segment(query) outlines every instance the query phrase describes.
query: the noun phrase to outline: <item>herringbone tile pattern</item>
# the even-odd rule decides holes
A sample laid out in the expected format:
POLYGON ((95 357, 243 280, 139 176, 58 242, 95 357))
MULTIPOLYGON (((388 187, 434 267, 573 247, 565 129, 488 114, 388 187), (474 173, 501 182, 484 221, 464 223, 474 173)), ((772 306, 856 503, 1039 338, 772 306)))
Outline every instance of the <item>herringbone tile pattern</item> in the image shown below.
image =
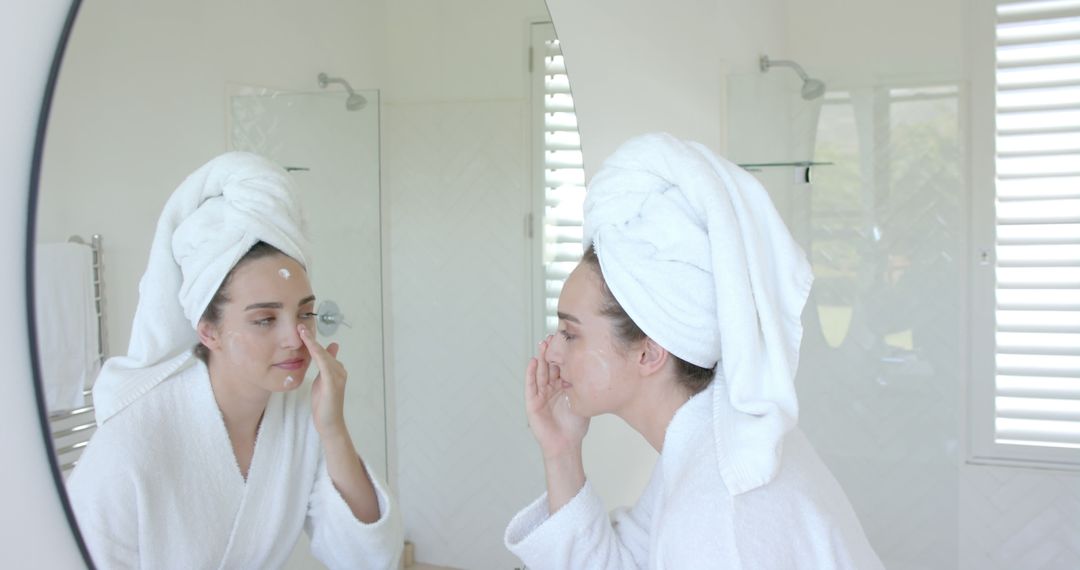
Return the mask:
POLYGON ((1080 567, 1080 474, 999 467, 965 466, 961 470, 960 504, 961 508, 961 568, 985 570, 1074 570, 1080 567))
POLYGON ((464 568, 512 568, 517 562, 502 545, 503 531, 511 516, 543 490, 542 466, 524 417, 522 379, 529 352, 528 249, 523 222, 529 203, 529 175, 527 101, 429 104, 388 104, 384 110, 383 136, 385 163, 384 186, 390 207, 393 346, 397 441, 398 488, 409 540, 415 542, 417 560, 464 568))

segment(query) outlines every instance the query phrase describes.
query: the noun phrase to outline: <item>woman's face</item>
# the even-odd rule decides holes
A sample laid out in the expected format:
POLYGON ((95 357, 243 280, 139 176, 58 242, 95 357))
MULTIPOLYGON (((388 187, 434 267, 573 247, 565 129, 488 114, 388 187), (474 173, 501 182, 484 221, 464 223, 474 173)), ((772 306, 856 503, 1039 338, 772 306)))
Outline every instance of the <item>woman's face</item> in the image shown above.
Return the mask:
POLYGON ((300 386, 312 359, 299 336, 298 324, 313 332, 315 327, 314 296, 304 268, 289 256, 274 255, 247 262, 235 271, 228 284, 220 322, 216 326, 200 322, 203 340, 210 350, 212 370, 229 378, 270 391, 289 391, 300 386))
POLYGON ((602 283, 596 269, 586 264, 579 264, 566 280, 558 302, 559 329, 552 340, 547 354, 548 362, 558 366, 571 408, 577 415, 590 417, 606 413, 619 413, 638 391, 639 379, 636 366, 635 351, 623 347, 616 337, 611 319, 600 312, 604 302, 602 283))

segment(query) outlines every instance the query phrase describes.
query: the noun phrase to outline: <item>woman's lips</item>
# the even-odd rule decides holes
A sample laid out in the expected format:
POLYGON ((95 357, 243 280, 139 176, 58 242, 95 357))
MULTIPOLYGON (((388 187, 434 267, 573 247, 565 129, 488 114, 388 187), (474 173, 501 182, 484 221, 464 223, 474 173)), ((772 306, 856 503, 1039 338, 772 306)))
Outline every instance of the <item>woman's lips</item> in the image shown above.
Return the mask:
POLYGON ((293 359, 274 364, 275 367, 281 368, 285 370, 293 371, 301 368, 306 364, 306 360, 302 358, 293 359))
POLYGON ((561 380, 563 389, 570 389, 572 386, 573 385, 564 380, 561 380))

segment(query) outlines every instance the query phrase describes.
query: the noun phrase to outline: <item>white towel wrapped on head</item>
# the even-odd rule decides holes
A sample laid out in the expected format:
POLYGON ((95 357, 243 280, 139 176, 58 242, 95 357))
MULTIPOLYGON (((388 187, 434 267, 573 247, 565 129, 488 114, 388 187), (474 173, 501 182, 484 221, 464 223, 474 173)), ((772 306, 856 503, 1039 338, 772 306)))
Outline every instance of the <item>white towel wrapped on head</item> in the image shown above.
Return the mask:
POLYGON ((303 265, 308 266, 307 247, 300 204, 294 195, 292 178, 281 167, 253 153, 230 152, 213 159, 188 177, 170 197, 158 221, 146 271, 139 284, 140 297, 133 323, 127 356, 111 358, 105 363, 94 387, 94 399, 98 424, 102 423, 176 371, 192 358, 191 348, 198 342, 195 328, 205 309, 230 270, 252 246, 261 241, 277 248, 303 265))
POLYGON ((802 332, 801 315, 813 279, 805 254, 793 240, 763 187, 753 176, 698 144, 681 141, 667 134, 651 134, 628 140, 608 159, 589 185, 584 208, 584 246, 595 246, 607 287, 632 319, 651 338, 677 357, 706 369, 718 364, 716 379, 728 385, 712 405, 734 408, 738 413, 716 413, 715 418, 731 418, 714 426, 721 476, 733 495, 760 487, 773 479, 780 465, 781 441, 797 421, 798 409, 794 383, 802 332))

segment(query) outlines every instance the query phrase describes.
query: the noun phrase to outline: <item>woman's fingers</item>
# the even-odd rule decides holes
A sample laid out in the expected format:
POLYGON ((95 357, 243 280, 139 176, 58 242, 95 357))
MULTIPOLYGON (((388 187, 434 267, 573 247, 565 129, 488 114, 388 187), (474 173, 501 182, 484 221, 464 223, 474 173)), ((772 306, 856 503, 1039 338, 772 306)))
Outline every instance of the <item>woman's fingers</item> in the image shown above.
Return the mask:
POLYGON ((336 356, 331 354, 314 339, 306 327, 298 324, 299 334, 302 341, 308 349, 312 357, 315 361, 320 371, 325 372, 329 364, 329 360, 336 356))
POLYGON ((538 365, 537 358, 531 358, 526 371, 525 377, 526 399, 528 401, 537 397, 538 397, 538 390, 536 378, 536 372, 538 365))
POLYGON ((538 392, 545 395, 549 388, 549 366, 546 359, 546 355, 548 344, 548 340, 546 339, 540 343, 539 351, 537 359, 538 363, 536 374, 536 381, 538 385, 538 392))
POLYGON ((334 385, 344 382, 346 375, 344 368, 336 358, 340 350, 338 343, 332 343, 326 348, 317 342, 306 327, 299 325, 300 337, 309 351, 319 370, 319 375, 316 381, 323 376, 334 378, 334 385))

